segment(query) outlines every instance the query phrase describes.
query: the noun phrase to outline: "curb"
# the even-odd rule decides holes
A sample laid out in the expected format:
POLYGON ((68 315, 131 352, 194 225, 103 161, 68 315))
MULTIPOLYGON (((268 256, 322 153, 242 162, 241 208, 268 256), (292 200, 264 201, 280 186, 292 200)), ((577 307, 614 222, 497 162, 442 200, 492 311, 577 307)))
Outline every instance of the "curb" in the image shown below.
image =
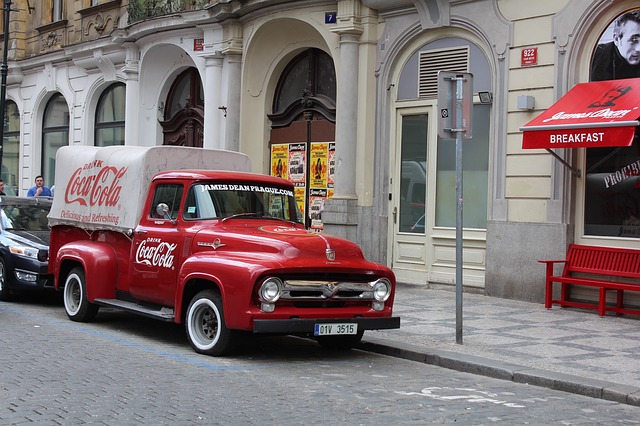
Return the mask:
POLYGON ((640 388, 638 387, 555 372, 502 362, 482 357, 441 350, 428 350, 421 346, 392 341, 384 339, 369 338, 356 345, 357 349, 436 366, 467 373, 475 374, 508 381, 553 389, 594 398, 607 400, 634 406, 640 406, 640 388))

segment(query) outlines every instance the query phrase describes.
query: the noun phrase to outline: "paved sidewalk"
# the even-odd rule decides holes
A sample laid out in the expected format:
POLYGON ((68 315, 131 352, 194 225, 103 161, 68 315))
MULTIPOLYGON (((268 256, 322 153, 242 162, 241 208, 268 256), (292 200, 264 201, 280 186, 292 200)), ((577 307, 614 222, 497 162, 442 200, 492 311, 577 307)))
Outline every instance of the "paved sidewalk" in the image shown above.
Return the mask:
POLYGON ((425 286, 398 284, 393 314, 401 316, 401 328, 396 330, 370 331, 365 333, 361 348, 443 367, 605 399, 640 406, 640 317, 607 315, 601 318, 596 311, 555 307, 547 311, 542 304, 517 301, 466 293, 462 295, 463 305, 462 344, 456 344, 456 289, 432 289, 425 286))

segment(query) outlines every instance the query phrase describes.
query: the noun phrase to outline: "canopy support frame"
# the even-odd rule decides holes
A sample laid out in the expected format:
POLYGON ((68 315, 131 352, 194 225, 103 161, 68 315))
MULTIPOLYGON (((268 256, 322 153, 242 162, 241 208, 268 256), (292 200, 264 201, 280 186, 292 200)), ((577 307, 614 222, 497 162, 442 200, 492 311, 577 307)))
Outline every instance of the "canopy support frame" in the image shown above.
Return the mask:
POLYGON ((571 171, 572 175, 581 178, 582 174, 580 169, 574 167, 567 162, 560 156, 549 148, 545 148, 546 151, 552 155, 566 167, 571 171))

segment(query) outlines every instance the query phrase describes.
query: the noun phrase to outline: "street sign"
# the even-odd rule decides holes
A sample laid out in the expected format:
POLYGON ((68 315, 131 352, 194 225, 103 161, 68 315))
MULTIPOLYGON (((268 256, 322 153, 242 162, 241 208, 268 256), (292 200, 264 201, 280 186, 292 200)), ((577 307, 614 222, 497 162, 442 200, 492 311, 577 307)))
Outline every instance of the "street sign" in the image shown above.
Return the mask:
POLYGON ((438 136, 447 139, 456 139, 457 133, 461 133, 463 139, 472 139, 472 133, 473 78, 472 73, 465 73, 445 71, 438 71, 438 136), (457 103, 459 94, 457 92, 457 82, 462 80, 462 128, 456 128, 457 118, 457 103))

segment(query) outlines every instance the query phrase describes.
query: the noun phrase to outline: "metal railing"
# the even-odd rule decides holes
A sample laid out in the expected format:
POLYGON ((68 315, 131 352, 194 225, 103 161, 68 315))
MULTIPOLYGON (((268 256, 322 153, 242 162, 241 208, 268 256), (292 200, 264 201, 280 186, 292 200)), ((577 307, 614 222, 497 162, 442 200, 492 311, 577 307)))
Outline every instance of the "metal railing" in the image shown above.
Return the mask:
POLYGON ((128 23, 130 24, 146 20, 147 19, 175 13, 186 11, 202 9, 205 5, 209 4, 210 0, 130 0, 127 7, 128 17, 128 23))

